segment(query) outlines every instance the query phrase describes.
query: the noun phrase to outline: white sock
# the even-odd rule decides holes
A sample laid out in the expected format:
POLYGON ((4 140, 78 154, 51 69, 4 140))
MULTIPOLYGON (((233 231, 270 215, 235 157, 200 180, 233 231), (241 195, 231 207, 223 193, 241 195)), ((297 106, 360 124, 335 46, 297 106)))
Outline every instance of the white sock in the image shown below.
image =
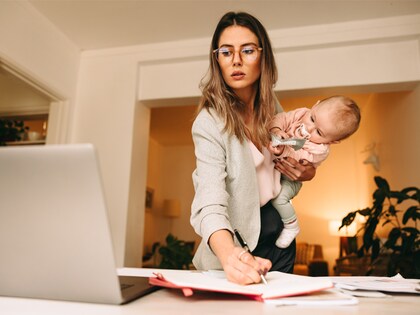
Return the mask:
POLYGON ((294 222, 290 223, 286 223, 284 224, 284 228, 281 233, 279 237, 276 241, 276 246, 280 248, 287 248, 295 238, 298 234, 300 230, 297 219, 294 222))

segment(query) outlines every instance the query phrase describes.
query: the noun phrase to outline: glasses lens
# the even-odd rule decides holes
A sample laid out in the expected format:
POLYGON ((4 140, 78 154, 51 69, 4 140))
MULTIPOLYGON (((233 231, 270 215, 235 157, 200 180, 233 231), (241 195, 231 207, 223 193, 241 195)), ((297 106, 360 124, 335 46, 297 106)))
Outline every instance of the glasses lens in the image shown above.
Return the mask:
MULTIPOLYGON (((220 48, 215 50, 214 52, 216 56, 216 59, 220 62, 226 63, 230 63, 233 62, 235 51, 232 47, 222 47, 220 48)), ((254 61, 256 60, 258 56, 258 51, 262 49, 255 46, 247 46, 240 49, 240 56, 242 60, 249 61, 254 61)))
POLYGON ((234 50, 231 48, 226 47, 222 47, 216 50, 216 57, 219 61, 224 62, 230 62, 234 54, 234 50))
POLYGON ((241 49, 241 58, 249 61, 255 61, 258 55, 258 51, 257 47, 252 46, 248 46, 241 49))

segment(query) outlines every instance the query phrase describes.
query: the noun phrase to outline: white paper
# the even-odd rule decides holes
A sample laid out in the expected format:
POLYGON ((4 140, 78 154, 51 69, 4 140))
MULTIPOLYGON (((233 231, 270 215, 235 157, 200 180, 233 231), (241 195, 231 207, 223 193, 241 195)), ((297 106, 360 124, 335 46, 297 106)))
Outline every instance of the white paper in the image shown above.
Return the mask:
POLYGON ((342 293, 335 289, 328 289, 330 290, 325 290, 308 294, 302 296, 288 297, 276 299, 267 299, 264 301, 266 304, 279 306, 294 305, 316 306, 337 305, 353 305, 358 304, 358 299, 353 296, 346 294, 342 293))
POLYGON ((373 277, 369 276, 363 277, 354 276, 350 277, 329 277, 334 283, 335 287, 347 290, 355 290, 378 291, 386 292, 405 293, 411 293, 420 294, 420 280, 416 279, 405 279, 399 274, 393 277, 373 277))

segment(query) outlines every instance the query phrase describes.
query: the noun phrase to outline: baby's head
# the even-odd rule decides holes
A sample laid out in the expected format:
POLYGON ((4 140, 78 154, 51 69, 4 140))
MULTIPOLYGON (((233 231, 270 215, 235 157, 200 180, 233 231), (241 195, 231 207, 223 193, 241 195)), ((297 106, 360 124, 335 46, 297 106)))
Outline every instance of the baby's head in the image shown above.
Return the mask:
POLYGON ((304 133, 306 133, 311 142, 328 144, 337 143, 353 134, 359 127, 361 117, 359 108, 353 100, 344 96, 336 95, 317 102, 303 118, 304 133))

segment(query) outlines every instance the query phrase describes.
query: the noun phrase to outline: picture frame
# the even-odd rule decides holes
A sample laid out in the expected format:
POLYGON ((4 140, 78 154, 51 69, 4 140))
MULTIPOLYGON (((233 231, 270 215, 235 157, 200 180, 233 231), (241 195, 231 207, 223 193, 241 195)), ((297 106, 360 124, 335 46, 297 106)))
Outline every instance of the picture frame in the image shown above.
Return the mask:
POLYGON ((146 187, 145 205, 145 208, 147 212, 151 212, 153 205, 154 189, 150 188, 151 187, 146 187))

